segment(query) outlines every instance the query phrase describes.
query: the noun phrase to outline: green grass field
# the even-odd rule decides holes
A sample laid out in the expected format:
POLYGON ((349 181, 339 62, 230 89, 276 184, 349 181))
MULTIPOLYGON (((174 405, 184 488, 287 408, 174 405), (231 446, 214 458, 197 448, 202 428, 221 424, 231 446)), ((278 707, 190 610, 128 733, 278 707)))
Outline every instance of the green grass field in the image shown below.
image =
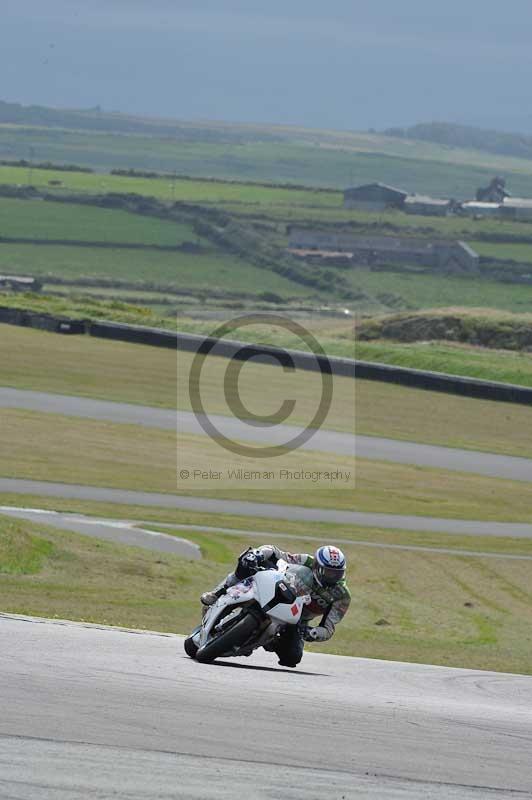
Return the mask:
MULTIPOLYGON (((3 124, 0 130, 7 141, 10 134, 20 134, 18 143, 21 157, 28 154, 24 151, 33 136, 39 137, 39 143, 47 139, 64 147, 79 145, 87 147, 87 140, 103 138, 101 150, 134 151, 137 145, 134 138, 141 142, 147 134, 157 142, 157 155, 163 155, 160 150, 166 146, 168 155, 179 150, 171 138, 178 137, 179 145, 210 144, 240 145, 244 142, 277 144, 280 148, 287 143, 304 144, 327 149, 386 154, 393 156, 489 167, 528 172, 531 168, 528 160, 422 141, 387 136, 375 132, 345 131, 262 124, 215 122, 194 122, 119 115, 121 127, 117 127, 117 115, 95 114, 89 111, 84 111, 67 120, 62 113, 56 114, 52 137, 41 116, 39 125, 27 122, 23 124, 3 124), (127 131, 130 143, 116 144, 117 136, 105 136, 106 129, 115 134, 119 131, 127 131), (165 139, 156 139, 165 131, 165 139)), ((17 152, 16 141, 10 143, 10 153, 17 152)), ((145 147, 142 155, 148 159, 152 152, 145 147)))
POLYGON ((259 268, 231 254, 213 250, 198 254, 174 252, 48 245, 44 246, 28 244, 6 244, 0 242, 0 270, 5 274, 22 274, 42 277, 53 276, 68 280, 77 280, 81 278, 104 279, 117 279, 130 282, 140 281, 170 285, 177 289, 220 289, 228 292, 232 290, 259 294, 264 291, 271 291, 283 295, 305 296, 310 290, 269 270, 259 268))
POLYGON ((89 242, 93 241, 111 243, 176 246, 185 241, 206 244, 193 230, 192 226, 129 213, 121 210, 99 208, 94 206, 0 197, 0 235, 6 237, 31 239, 58 240, 89 242))
POLYGON ((420 275, 397 272, 379 272, 360 267, 343 272, 353 289, 366 292, 387 304, 396 302, 398 307, 417 309, 444 307, 463 307, 504 309, 509 311, 522 312, 532 311, 532 286, 520 284, 503 283, 484 279, 427 274, 420 275))
MULTIPOLYGON (((321 652, 524 673, 530 675, 529 632, 532 614, 528 563, 469 556, 373 549, 362 546, 343 545, 351 565, 349 577, 354 604, 331 642, 314 649, 321 652), (388 625, 376 624, 385 619, 388 625)), ((0 606, 4 612, 83 620, 87 622, 186 633, 197 623, 200 613, 199 594, 220 579, 231 567, 237 555, 251 541, 238 535, 186 534, 200 544, 205 558, 200 562, 188 562, 168 554, 160 554, 92 539, 47 527, 0 517, 0 606)), ((288 535, 278 543, 295 552, 315 549, 315 541, 290 540, 288 535)))
MULTIPOLYGON (((10 157, 27 158, 31 147, 35 149, 38 159, 82 164, 102 169, 135 167, 193 175, 273 182, 288 181, 304 184, 341 187, 377 180, 405 187, 410 191, 462 198, 472 198, 477 187, 488 183, 494 174, 505 173, 512 193, 522 196, 532 195, 532 171, 530 161, 462 150, 420 142, 403 141, 377 135, 259 126, 218 126, 224 132, 220 142, 212 134, 209 141, 200 141, 199 127, 196 123, 194 130, 176 140, 171 137, 96 133, 7 125, 0 126, 0 153, 10 157)), ((16 183, 29 183, 28 169, 16 183)), ((212 132, 217 126, 207 124, 205 128, 212 132)))
MULTIPOLYGON (((253 204, 259 203, 268 206, 296 205, 300 206, 341 207, 343 195, 339 192, 316 192, 310 187, 306 189, 297 189, 282 187, 257 186, 252 184, 227 182, 223 183, 214 182, 207 179, 188 180, 164 178, 151 179, 96 173, 66 172, 34 169, 31 175, 31 184, 40 189, 52 190, 58 193, 72 192, 98 194, 114 192, 119 193, 134 193, 153 197, 169 203, 176 200, 204 204, 230 202, 253 204), (50 181, 60 181, 62 186, 58 189, 50 186, 50 181)), ((20 167, 0 166, 0 183, 21 186, 28 184, 28 170, 20 167)), ((270 177, 269 182, 274 182, 276 178, 270 177)))
MULTIPOLYGON (((504 234, 517 237, 530 235, 530 225, 506 220, 476 219, 457 217, 422 217, 410 215, 396 210, 388 210, 376 213, 342 208, 342 192, 325 192, 285 187, 258 186, 244 183, 220 183, 206 179, 182 180, 152 179, 36 169, 32 171, 32 184, 38 188, 50 190, 49 180, 60 180, 63 185, 58 193, 79 192, 94 193, 131 192, 154 197, 167 202, 177 200, 209 206, 214 205, 243 218, 264 217, 282 222, 353 222, 367 227, 392 225, 411 230, 411 234, 424 236, 437 235, 447 238, 459 238, 477 242, 479 234, 504 234)), ((82 214, 63 204, 46 203, 37 209, 39 220, 32 221, 32 213, 42 201, 0 199, 0 218, 22 231, 36 223, 44 231, 48 225, 61 232, 61 217, 78 229, 81 216, 87 214, 91 227, 100 230, 99 223, 109 214, 114 215, 116 230, 139 237, 144 234, 148 239, 138 238, 132 241, 150 241, 154 230, 165 239, 159 243, 173 243, 164 221, 144 220, 137 232, 132 231, 127 216, 123 212, 83 207, 82 214)), ((23 167, 0 167, 0 184, 25 185, 28 171, 23 167)), ((479 246, 488 246, 488 254, 490 245, 479 241, 479 246)), ((68 226, 65 222, 64 228, 68 234, 68 226)))
MULTIPOLYGON (((239 259, 218 246, 198 238, 190 225, 134 215, 121 211, 39 201, 0 198, 0 235, 15 237, 173 245, 186 241, 199 241, 206 249, 199 254, 93 248, 76 246, 46 246, 0 243, 0 270, 16 274, 25 273, 74 280, 87 277, 163 283, 176 288, 197 289, 214 288, 226 291, 272 292, 304 298, 311 292, 302 285, 272 273, 270 269, 260 271, 251 263, 255 255, 255 247, 239 259)), ((532 260, 532 245, 515 243, 497 244, 479 241, 477 237, 497 233, 512 237, 526 236, 529 226, 505 221, 425 218, 413 217, 397 212, 373 214, 358 211, 346 212, 341 207, 341 195, 315 192, 199 181, 180 181, 176 189, 178 198, 227 207, 225 202, 239 195, 239 210, 256 208, 263 222, 268 219, 274 227, 264 234, 265 240, 282 249, 288 240, 280 221, 290 222, 290 215, 307 213, 309 203, 318 204, 316 221, 350 221, 365 227, 356 230, 390 232, 387 225, 403 228, 409 235, 460 237, 472 243, 481 254, 497 258, 514 258, 521 261, 532 260)), ((517 311, 532 307, 532 287, 473 278, 371 271, 363 267, 342 271, 341 275, 361 297, 350 305, 372 312, 400 308, 421 308, 455 305, 492 307, 517 311)), ((161 182, 108 176, 126 184, 102 188, 154 192, 161 182), (127 185, 127 181, 138 182, 135 186, 127 185)), ((64 173, 73 184, 99 180, 102 176, 78 173, 64 173)), ((253 223, 245 215, 238 218, 248 226, 253 223)), ((48 171, 42 170, 44 178, 49 179, 48 171)))
MULTIPOLYGON (((176 288, 197 289, 214 288, 226 291, 268 291, 302 297, 312 294, 328 300, 332 294, 325 289, 311 292, 299 283, 273 275, 270 268, 259 271, 252 263, 263 246, 277 248, 269 258, 273 268, 276 254, 288 244, 285 224, 302 219, 306 224, 353 222, 358 233, 392 233, 397 229, 411 235, 461 238, 473 244, 482 255, 532 262, 532 245, 519 243, 519 237, 527 236, 530 226, 509 221, 413 217, 400 212, 389 211, 378 214, 341 209, 342 194, 315 191, 196 180, 178 180, 172 190, 174 198, 230 211, 251 236, 251 243, 242 238, 239 258, 232 256, 226 248, 196 237, 191 224, 167 221, 119 211, 72 204, 0 198, 0 236, 148 244, 176 245, 185 241, 197 241, 206 249, 200 254, 102 249, 79 246, 42 246, 0 243, 0 270, 18 274, 27 273, 73 280, 89 277, 165 283, 176 288), (516 239, 505 245, 482 241, 479 237, 499 234, 516 239)), ((352 307, 370 312, 401 308, 423 308, 446 305, 480 306, 518 310, 532 306, 532 287, 471 278, 372 271, 356 267, 339 273, 359 296, 350 301, 352 307)), ((56 173, 45 170, 34 170, 35 182, 45 188, 52 176, 65 182, 65 190, 150 193, 165 200, 166 181, 80 173, 56 173)), ((0 168, 6 170, 5 180, 18 181, 24 177, 24 168, 0 168)), ((343 299, 341 290, 331 291, 338 303, 343 299)))
POLYGON ((512 260, 524 263, 532 263, 532 244, 506 243, 499 244, 475 241, 470 241, 469 244, 482 256, 495 259, 504 260, 512 260))

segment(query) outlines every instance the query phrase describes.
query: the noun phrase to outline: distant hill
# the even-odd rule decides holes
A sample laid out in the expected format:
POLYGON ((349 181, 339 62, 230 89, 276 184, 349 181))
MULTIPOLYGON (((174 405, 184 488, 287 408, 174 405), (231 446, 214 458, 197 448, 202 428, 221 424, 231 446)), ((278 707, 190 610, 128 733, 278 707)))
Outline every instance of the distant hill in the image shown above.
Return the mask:
MULTIPOLYGON (((165 137, 182 142, 210 143, 238 145, 253 142, 267 142, 271 144, 290 143, 320 143, 322 147, 330 144, 337 147, 354 145, 358 150, 360 134, 313 130, 295 127, 227 123, 221 122, 191 122, 173 119, 153 118, 114 111, 105 111, 98 107, 87 109, 58 109, 36 105, 29 106, 0 100, 0 124, 106 133, 136 134, 142 136, 165 137)), ((489 130, 443 122, 432 122, 418 124, 408 128, 394 127, 381 132, 384 136, 399 140, 404 139, 527 159, 532 159, 532 136, 489 130)), ((375 150, 387 155, 386 145, 375 136, 375 150)))
POLYGON ((11 103, 0 100, 0 124, 12 124, 26 126, 97 132, 132 134, 147 136, 164 136, 184 141, 227 143, 236 144, 254 140, 274 142, 282 141, 283 137, 272 132, 251 128, 242 130, 235 127, 222 124, 197 124, 179 121, 130 115, 119 112, 102 111, 99 107, 91 109, 57 109, 35 105, 27 106, 17 103, 11 103))
MULTIPOLYGON (((77 164, 97 172, 134 169, 144 171, 275 184, 286 183, 338 189, 378 181, 399 186, 410 192, 465 200, 474 197, 478 186, 487 186, 495 175, 504 176, 509 190, 515 196, 532 197, 532 138, 525 156, 520 158, 473 148, 474 144, 469 138, 461 148, 448 132, 441 143, 427 139, 414 141, 405 135, 423 135, 422 126, 385 135, 374 132, 355 132, 261 124, 155 118, 99 109, 60 109, 0 101, 0 161, 64 164, 77 164)), ((18 177, 6 173, 9 167, 0 167, 5 182, 16 182, 18 177)), ((486 147, 483 131, 477 147, 486 147)))
POLYGON ((393 137, 430 142, 465 149, 472 149, 500 155, 532 159, 532 137, 515 133, 509 133, 441 122, 431 122, 418 124, 407 128, 390 128, 384 131, 384 135, 393 137))

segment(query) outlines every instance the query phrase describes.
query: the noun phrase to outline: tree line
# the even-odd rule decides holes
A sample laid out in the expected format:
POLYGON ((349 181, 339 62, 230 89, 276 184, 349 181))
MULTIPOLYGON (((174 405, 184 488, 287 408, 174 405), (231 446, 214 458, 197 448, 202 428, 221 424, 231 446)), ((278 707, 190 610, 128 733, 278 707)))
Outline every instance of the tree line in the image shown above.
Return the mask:
POLYGON ((501 155, 532 159, 532 136, 515 133, 510 133, 442 122, 431 122, 418 124, 407 128, 397 127, 389 128, 383 131, 384 135, 400 138, 412 139, 431 142, 458 148, 479 150, 501 155))

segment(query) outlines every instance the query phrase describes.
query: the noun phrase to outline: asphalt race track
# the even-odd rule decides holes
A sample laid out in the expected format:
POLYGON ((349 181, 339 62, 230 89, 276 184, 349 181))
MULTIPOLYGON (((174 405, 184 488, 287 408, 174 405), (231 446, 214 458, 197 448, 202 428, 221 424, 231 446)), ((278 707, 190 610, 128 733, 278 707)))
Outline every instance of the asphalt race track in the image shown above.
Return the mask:
POLYGON ((181 509, 198 512, 240 515, 276 519, 315 522, 324 522, 399 530, 520 538, 532 538, 532 524, 463 520, 324 509, 268 503, 261 503, 156 493, 30 480, 0 478, 0 493, 40 496, 117 503, 171 509, 181 509))
MULTIPOLYGON (((109 541, 161 552, 173 553, 181 557, 196 560, 201 559, 201 548, 188 540, 147 529, 148 523, 138 520, 130 520, 102 519, 78 514, 37 509, 0 506, 0 514, 27 520, 36 523, 48 524, 54 527, 109 541)), ((372 548, 417 552, 427 552, 433 555, 441 555, 469 556, 517 561, 532 561, 532 555, 522 555, 507 553, 427 546, 394 544, 342 538, 343 543, 372 548)), ((158 523, 157 527, 193 532, 198 531, 246 536, 256 541, 297 540, 322 542, 323 538, 310 535, 296 535, 292 533, 279 531, 245 530, 196 524, 158 523)))
MULTIPOLYGON (((390 529, 472 535, 487 535, 526 538, 532 538, 532 524, 475 521, 336 510, 236 501, 64 484, 13 478, 0 478, 0 492, 22 495, 26 494, 167 508, 313 522, 325 522, 390 529)), ((371 437, 355 436, 321 429, 306 446, 337 453, 353 455, 354 445, 358 456, 522 480, 532 482, 532 459, 513 457, 371 437)), ((177 427, 185 432, 205 435, 203 429, 194 415, 190 413, 69 396, 0 387, 0 408, 18 408, 173 430, 177 427)), ((250 426, 238 420, 218 416, 210 418, 229 436, 272 444, 279 434, 282 440, 300 430, 291 426, 278 426, 273 429, 250 426)))
MULTIPOLYGON (((115 629, 101 626, 0 614, 0 800, 79 800, 123 797, 132 800, 164 800, 172 798, 230 800, 240 795, 259 800, 493 800, 532 798, 532 677, 324 655, 314 646, 297 670, 280 669, 273 654, 257 653, 249 659, 227 660, 207 667, 185 657, 181 636, 115 629)), ((532 524, 507 524, 328 510, 151 493, 0 478, 0 492, 276 518, 343 523, 395 529, 531 538, 532 524)), ((532 460, 366 437, 356 437, 357 456, 532 481, 532 460)), ((174 430, 176 425, 175 411, 0 388, 0 405, 174 430)), ((0 512, 92 536, 195 558, 201 557, 197 547, 187 540, 136 527, 135 521, 88 518, 81 515, 3 507, 0 512)), ((352 455, 355 437, 321 429, 307 448, 352 455)), ((273 442, 271 432, 217 416, 225 433, 242 439, 273 442)), ((204 433, 194 416, 180 411, 176 423, 185 432, 204 433)))
POLYGON ((274 656, 264 653, 205 667, 190 660, 183 654, 181 637, 11 616, 0 614, 0 673, 2 677, 2 712, 0 716, 0 797, 21 800, 126 797, 130 800, 158 798, 260 798, 298 800, 369 798, 376 800, 500 800, 532 797, 532 677, 520 676, 305 653, 301 667, 294 671, 277 668, 274 656))
POLYGON ((196 560, 201 559, 201 550, 199 546, 185 539, 151 530, 140 522, 103 519, 70 513, 62 513, 48 510, 28 509, 0 506, 0 514, 52 526, 58 529, 67 530, 87 536, 117 543, 135 546, 153 551, 171 553, 184 558, 196 560))
MULTIPOLYGON (((301 448, 343 455, 430 467, 463 472, 470 472, 485 476, 532 482, 532 459, 501 455, 359 435, 353 436, 340 432, 321 429, 301 448)), ((103 401, 71 396, 4 388, 0 388, 0 408, 15 408, 159 428, 200 435, 206 435, 194 414, 188 412, 154 408, 136 405, 103 401)), ((245 423, 237 419, 209 414, 210 419, 223 434, 231 438, 266 444, 281 444, 299 433, 301 429, 293 426, 283 425, 262 428, 245 423)))

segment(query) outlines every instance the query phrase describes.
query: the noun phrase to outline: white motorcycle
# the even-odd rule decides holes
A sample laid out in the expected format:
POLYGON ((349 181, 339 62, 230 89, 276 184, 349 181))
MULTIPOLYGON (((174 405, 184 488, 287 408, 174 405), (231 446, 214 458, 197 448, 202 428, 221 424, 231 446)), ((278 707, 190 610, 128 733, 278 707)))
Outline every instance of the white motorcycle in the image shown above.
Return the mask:
POLYGON ((256 648, 265 647, 271 650, 275 639, 286 626, 298 625, 304 606, 312 601, 309 595, 298 595, 287 574, 277 569, 264 569, 231 587, 211 606, 206 609, 202 622, 184 642, 184 649, 189 656, 203 663, 209 663, 220 657, 249 656, 256 648))

